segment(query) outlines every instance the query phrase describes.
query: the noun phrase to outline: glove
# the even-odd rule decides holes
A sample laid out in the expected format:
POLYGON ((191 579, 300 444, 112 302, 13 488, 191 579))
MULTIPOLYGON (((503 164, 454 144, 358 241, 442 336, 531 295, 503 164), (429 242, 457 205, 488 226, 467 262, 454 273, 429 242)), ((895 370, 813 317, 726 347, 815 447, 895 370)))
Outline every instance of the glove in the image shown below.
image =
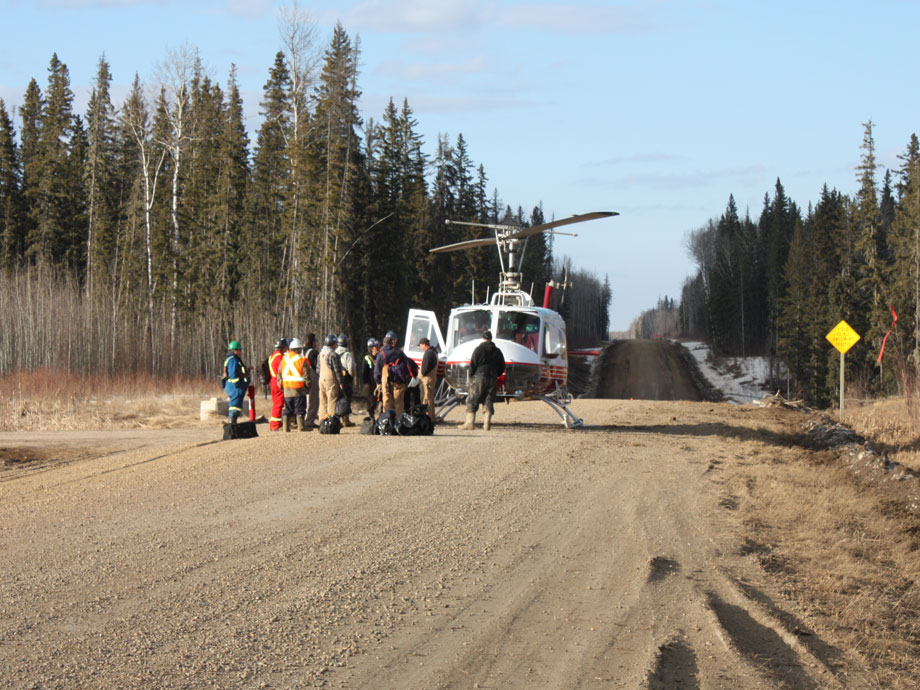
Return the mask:
POLYGON ((375 388, 373 392, 374 397, 377 398, 381 396, 382 392, 381 386, 379 383, 375 388))

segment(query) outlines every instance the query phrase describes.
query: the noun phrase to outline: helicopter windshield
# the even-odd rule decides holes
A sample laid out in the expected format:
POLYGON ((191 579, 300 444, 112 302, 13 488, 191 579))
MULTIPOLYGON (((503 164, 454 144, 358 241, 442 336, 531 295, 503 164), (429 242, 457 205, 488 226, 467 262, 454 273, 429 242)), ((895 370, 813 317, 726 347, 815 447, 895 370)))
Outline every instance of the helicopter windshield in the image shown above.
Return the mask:
POLYGON ((491 327, 491 310, 470 310, 455 314, 451 328, 453 335, 451 348, 455 347, 465 342, 482 338, 483 332, 491 327))
POLYGON ((540 318, 535 313, 521 312, 504 312, 499 314, 498 318, 497 337, 501 339, 513 341, 537 352, 539 344, 540 318))

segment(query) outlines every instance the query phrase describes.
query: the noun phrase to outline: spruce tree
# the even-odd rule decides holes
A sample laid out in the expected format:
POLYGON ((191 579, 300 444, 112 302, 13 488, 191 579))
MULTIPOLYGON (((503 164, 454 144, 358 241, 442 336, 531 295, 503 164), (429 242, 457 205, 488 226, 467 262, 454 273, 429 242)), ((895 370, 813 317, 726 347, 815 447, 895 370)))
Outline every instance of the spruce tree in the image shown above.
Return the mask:
POLYGON ((96 78, 86 113, 88 143, 84 173, 84 183, 86 191, 86 260, 85 271, 87 294, 94 294, 98 275, 100 284, 109 288, 107 277, 110 273, 114 252, 118 206, 118 189, 116 181, 116 116, 110 97, 111 74, 104 56, 99 59, 96 78))
POLYGON ((22 220, 21 169, 18 151, 15 140, 15 132, 4 102, 0 98, 0 268, 10 269, 20 263, 24 247, 24 237, 22 220))
POLYGON ((32 224, 28 238, 28 253, 37 260, 52 262, 62 257, 72 257, 75 250, 73 245, 75 214, 70 202, 74 196, 73 187, 80 184, 80 179, 74 179, 68 164, 69 149, 73 127, 72 98, 68 68, 53 54, 48 68, 49 76, 45 102, 41 115, 41 127, 35 159, 36 164, 30 183, 35 193, 34 203, 30 209, 32 224))
POLYGON ((317 203, 308 211, 317 259, 314 264, 320 286, 313 300, 315 314, 321 330, 340 329, 351 330, 350 311, 345 287, 350 276, 349 265, 343 258, 355 239, 359 221, 355 190, 364 166, 361 147, 357 136, 361 123, 356 103, 360 95, 356 83, 358 60, 357 51, 339 23, 334 30, 330 46, 327 50, 315 96, 316 107, 313 119, 313 133, 308 142, 309 165, 313 173, 311 198, 317 203))
MULTIPOLYGON (((271 311, 276 309, 277 301, 288 295, 284 288, 290 284, 291 260, 293 237, 288 238, 283 221, 290 178, 290 163, 287 143, 290 139, 290 78, 283 53, 278 51, 263 91, 261 106, 262 123, 257 133, 251 183, 247 202, 250 232, 243 235, 241 241, 250 248, 253 263, 242 280, 244 290, 261 309, 271 311)), ((290 333, 298 324, 294 324, 290 316, 293 306, 289 302, 283 311, 275 315, 279 327, 290 333)))

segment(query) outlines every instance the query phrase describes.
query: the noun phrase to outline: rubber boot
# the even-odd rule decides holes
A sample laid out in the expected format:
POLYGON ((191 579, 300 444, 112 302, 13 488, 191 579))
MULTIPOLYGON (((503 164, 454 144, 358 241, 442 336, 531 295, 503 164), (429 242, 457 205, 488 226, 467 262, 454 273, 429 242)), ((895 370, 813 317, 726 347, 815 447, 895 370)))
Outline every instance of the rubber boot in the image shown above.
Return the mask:
POLYGON ((297 427, 299 432, 308 431, 306 426, 304 417, 297 416, 297 427))
POLYGON ((286 433, 291 431, 291 417, 288 415, 284 415, 282 419, 283 421, 283 429, 286 433))
POLYGON ((464 430, 473 430, 475 427, 475 419, 476 413, 474 412, 467 411, 466 415, 466 419, 465 423, 459 426, 459 429, 464 430))
POLYGON ((483 422, 482 427, 484 431, 489 431, 491 427, 491 421, 492 413, 488 410, 483 413, 483 422))

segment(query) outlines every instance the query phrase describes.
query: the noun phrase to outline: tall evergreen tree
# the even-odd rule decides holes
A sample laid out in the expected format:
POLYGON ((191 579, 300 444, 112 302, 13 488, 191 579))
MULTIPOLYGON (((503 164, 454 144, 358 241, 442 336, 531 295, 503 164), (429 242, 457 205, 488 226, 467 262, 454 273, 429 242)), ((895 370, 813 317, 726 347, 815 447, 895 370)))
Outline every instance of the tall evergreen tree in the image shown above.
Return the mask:
MULTIPOLYGON (((290 161, 287 143, 290 139, 290 77, 283 52, 278 52, 263 91, 261 106, 262 122, 256 136, 256 143, 252 166, 252 179, 248 197, 249 233, 244 233, 241 239, 244 245, 249 245, 253 264, 243 277, 243 290, 264 310, 273 310, 283 293, 282 288, 288 282, 292 264, 291 256, 295 237, 287 237, 284 222, 284 213, 290 178, 290 161)), ((289 317, 294 305, 288 304, 284 312, 275 315, 280 327, 290 332, 295 325, 289 317)))
POLYGON ((345 286, 349 277, 349 265, 342 260, 355 238, 359 215, 355 190, 364 168, 361 147, 357 136, 361 123, 356 101, 360 96, 357 85, 358 52, 339 23, 334 30, 330 46, 327 50, 315 98, 314 131, 309 143, 310 168, 314 171, 312 198, 318 202, 311 213, 310 224, 318 241, 318 260, 315 264, 321 286, 314 301, 314 311, 321 330, 338 329, 351 330, 350 311, 345 286))
POLYGON ((15 133, 4 102, 0 98, 0 268, 12 268, 21 261, 24 245, 22 210, 23 206, 21 184, 22 175, 18 151, 15 140, 15 133))
POLYGON ((84 183, 86 191, 86 260, 85 271, 87 294, 93 294, 96 287, 96 275, 100 276, 102 286, 106 285, 114 250, 116 220, 118 208, 118 191, 115 181, 116 116, 110 97, 111 75, 108 62, 101 56, 98 63, 96 79, 89 102, 86 115, 88 144, 84 174, 84 183))

